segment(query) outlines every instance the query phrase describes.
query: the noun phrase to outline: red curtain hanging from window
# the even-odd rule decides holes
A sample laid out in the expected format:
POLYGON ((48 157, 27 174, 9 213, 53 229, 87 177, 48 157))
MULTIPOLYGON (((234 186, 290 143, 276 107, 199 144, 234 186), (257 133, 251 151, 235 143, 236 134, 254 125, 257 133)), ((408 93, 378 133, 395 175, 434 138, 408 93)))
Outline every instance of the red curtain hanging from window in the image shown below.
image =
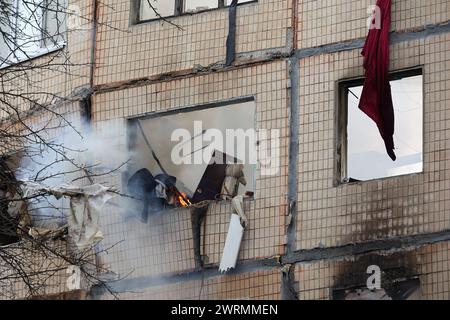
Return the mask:
POLYGON ((365 43, 362 53, 364 57, 365 79, 364 85, 359 105, 359 108, 371 118, 376 124, 385 143, 386 149, 388 154, 393 161, 397 160, 394 151, 394 143, 393 139, 394 129, 394 114, 390 83, 389 80, 389 33, 391 21, 391 0, 378 0, 373 22, 365 43))

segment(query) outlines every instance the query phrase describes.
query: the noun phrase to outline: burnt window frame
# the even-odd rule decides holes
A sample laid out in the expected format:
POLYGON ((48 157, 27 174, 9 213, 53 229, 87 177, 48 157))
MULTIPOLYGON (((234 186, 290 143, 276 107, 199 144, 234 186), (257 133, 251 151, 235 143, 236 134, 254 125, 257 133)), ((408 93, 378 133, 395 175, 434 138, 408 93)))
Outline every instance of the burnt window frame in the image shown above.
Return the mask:
MULTIPOLYGON (((188 12, 184 11, 184 0, 162 0, 165 1, 175 1, 175 11, 173 15, 168 16, 164 16, 151 19, 141 19, 140 12, 141 0, 131 0, 130 21, 132 25, 137 25, 155 21, 161 21, 159 20, 169 19, 182 16, 193 15, 200 13, 218 10, 230 7, 225 4, 225 0, 217 0, 218 4, 217 8, 210 8, 193 12, 188 12)), ((239 6, 244 5, 253 4, 258 2, 258 0, 252 0, 246 2, 236 4, 239 6)))
MULTIPOLYGON (((336 82, 335 111, 335 120, 334 167, 334 186, 344 185, 359 182, 363 182, 374 181, 393 178, 399 176, 389 176, 381 178, 376 178, 369 180, 364 180, 360 181, 356 180, 349 180, 348 173, 348 138, 347 130, 348 124, 348 94, 349 88, 363 85, 365 77, 362 76, 344 79, 341 79, 336 82)), ((424 65, 409 68, 394 70, 389 73, 389 80, 390 82, 416 76, 422 76, 422 108, 424 113, 425 105, 425 93, 424 88, 425 72, 424 65)), ((417 173, 409 173, 404 175, 419 174, 417 173)), ((424 126, 424 118, 422 121, 422 126, 424 126)), ((421 173, 425 172, 423 169, 421 173)))

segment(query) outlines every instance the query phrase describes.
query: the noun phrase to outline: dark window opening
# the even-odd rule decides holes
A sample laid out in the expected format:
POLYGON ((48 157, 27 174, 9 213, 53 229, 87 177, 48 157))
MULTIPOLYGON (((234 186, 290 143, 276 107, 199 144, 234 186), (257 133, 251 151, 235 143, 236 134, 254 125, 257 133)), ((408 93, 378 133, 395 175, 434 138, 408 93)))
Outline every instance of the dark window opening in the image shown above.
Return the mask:
POLYGON ((395 151, 398 157, 395 162, 390 159, 386 153, 384 143, 374 122, 358 108, 359 100, 364 80, 363 78, 339 82, 339 96, 337 110, 337 130, 336 167, 337 171, 336 184, 360 181, 365 181, 423 172, 423 77, 421 68, 391 73, 391 86, 395 117, 395 130, 394 135, 395 151))

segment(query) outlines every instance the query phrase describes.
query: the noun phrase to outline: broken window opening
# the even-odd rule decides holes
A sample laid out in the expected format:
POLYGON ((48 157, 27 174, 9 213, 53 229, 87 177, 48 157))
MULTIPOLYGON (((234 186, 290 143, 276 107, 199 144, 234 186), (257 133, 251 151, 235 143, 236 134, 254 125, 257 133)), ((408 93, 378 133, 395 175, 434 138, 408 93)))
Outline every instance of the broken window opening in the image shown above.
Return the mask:
POLYGON ((244 137, 233 136, 234 141, 230 144, 229 132, 249 132, 255 129, 256 117, 254 99, 244 99, 242 101, 208 105, 129 120, 129 146, 131 157, 124 181, 125 192, 134 197, 134 211, 138 212, 142 222, 146 223, 151 215, 167 210, 186 207, 206 201, 230 200, 238 194, 253 196, 255 185, 256 163, 251 163, 249 154, 252 142, 244 137), (245 154, 239 154, 239 143, 246 143, 245 154))
POLYGON ((423 75, 421 67, 408 70, 393 72, 390 80, 395 117, 395 124, 394 141, 398 158, 394 163, 386 154, 384 143, 374 122, 358 108, 359 100, 362 90, 364 78, 339 82, 339 90, 337 127, 336 170, 337 168, 336 184, 379 179, 409 174, 419 173, 423 172, 423 75))
POLYGON ((393 281, 386 286, 376 289, 371 290, 366 287, 368 286, 355 286, 350 288, 338 289, 332 289, 332 296, 333 300, 421 300, 423 297, 421 291, 420 282, 420 278, 414 278, 410 279, 393 281))
POLYGON ((133 197, 128 206, 129 210, 125 218, 140 218, 142 223, 148 223, 150 216, 163 213, 175 208, 188 208, 191 216, 195 268, 202 269, 209 260, 201 248, 201 227, 205 220, 211 201, 230 200, 232 209, 231 222, 220 265, 221 272, 225 272, 235 267, 243 234, 248 221, 244 211, 244 199, 253 198, 255 186, 257 141, 256 126, 256 106, 253 98, 249 97, 206 105, 180 109, 129 120, 128 133, 128 144, 131 158, 128 164, 128 171, 124 176, 125 193, 133 197))
MULTIPOLYGON (((230 6, 233 0, 138 0, 136 1, 132 0, 132 8, 135 12, 132 15, 132 23, 134 24, 176 16, 179 16, 185 14, 190 14, 207 11, 230 6), (137 7, 134 2, 137 2, 137 7)), ((237 5, 246 3, 257 2, 257 0, 239 0, 237 5)))

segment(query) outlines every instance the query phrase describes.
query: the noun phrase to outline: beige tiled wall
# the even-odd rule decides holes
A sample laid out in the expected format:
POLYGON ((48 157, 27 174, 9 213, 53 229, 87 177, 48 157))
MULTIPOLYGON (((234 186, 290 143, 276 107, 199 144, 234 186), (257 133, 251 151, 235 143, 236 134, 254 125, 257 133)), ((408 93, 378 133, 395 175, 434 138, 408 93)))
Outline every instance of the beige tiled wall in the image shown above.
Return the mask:
MULTIPOLYGON (((117 298, 122 299, 132 299, 139 300, 143 299, 160 300, 218 300, 222 299, 227 300, 280 300, 280 273, 276 270, 271 271, 259 271, 236 275, 228 275, 206 278, 203 280, 181 281, 177 283, 170 283, 163 285, 154 286, 142 289, 134 289, 133 292, 127 292, 118 294, 117 298)), ((102 298, 111 299, 112 295, 104 295, 102 298)))
POLYGON ((332 246, 378 238, 444 230, 450 228, 450 218, 447 211, 450 209, 449 184, 450 145, 448 140, 449 114, 447 106, 450 100, 447 90, 450 77, 449 66, 450 61, 447 53, 450 48, 450 35, 446 34, 424 40, 401 43, 392 46, 391 71, 423 65, 424 71, 424 172, 419 174, 337 186, 333 185, 335 173, 334 162, 335 142, 334 138, 336 97, 336 82, 340 80, 363 75, 362 60, 358 50, 311 57, 300 61, 300 139, 299 172, 298 248, 304 249, 322 246, 332 246))
POLYGON ((36 250, 31 243, 25 244, 15 244, 2 248, 2 255, 10 259, 7 264, 3 259, 0 262, 0 271, 2 275, 2 280, 0 283, 0 300, 19 299, 29 298, 31 296, 41 296, 66 291, 66 279, 67 281, 66 269, 68 265, 67 261, 58 258, 58 255, 65 255, 67 249, 65 241, 50 241, 45 244, 50 246, 55 254, 50 254, 50 250, 36 250), (16 264, 16 268, 11 273, 11 268, 9 263, 16 264), (47 259, 50 255, 54 259, 47 259))
POLYGON ((383 288, 383 283, 389 276, 388 271, 390 267, 393 272, 394 277, 390 276, 393 281, 395 278, 395 269, 401 270, 403 276, 407 278, 419 277, 420 283, 420 288, 423 299, 450 299, 449 287, 450 273, 449 255, 450 245, 448 242, 423 247, 407 252, 399 252, 380 256, 374 255, 367 258, 358 258, 354 261, 323 261, 302 265, 296 265, 295 275, 300 287, 299 292, 300 299, 304 300, 317 299, 323 300, 332 299, 332 289, 339 288, 355 286, 364 286, 369 275, 365 272, 370 265, 378 265, 383 273, 381 280, 381 285, 383 288))
MULTIPOLYGON (((306 48, 356 39, 365 37, 368 31, 367 27, 368 9, 377 2, 373 0, 299 0, 298 11, 298 27, 299 31, 298 42, 299 48, 306 48)), ((400 31, 414 29, 425 25, 446 22, 450 21, 450 5, 447 0, 430 0, 426 1, 406 0, 397 0, 392 2, 392 21, 391 30, 400 31)))
MULTIPOLYGON (((104 5, 100 6, 100 22, 98 38, 98 49, 96 75, 96 84, 102 84, 140 78, 158 74, 193 68, 196 65, 207 66, 211 64, 224 61, 226 53, 226 41, 228 33, 228 12, 226 8, 190 15, 186 15, 169 19, 180 28, 178 28, 166 22, 154 21, 130 26, 130 0, 116 0, 114 6, 104 5)), ((286 45, 288 31, 291 19, 291 1, 283 0, 260 0, 256 3, 249 3, 238 7, 236 48, 236 52, 246 52, 270 48, 282 47, 286 45)))

